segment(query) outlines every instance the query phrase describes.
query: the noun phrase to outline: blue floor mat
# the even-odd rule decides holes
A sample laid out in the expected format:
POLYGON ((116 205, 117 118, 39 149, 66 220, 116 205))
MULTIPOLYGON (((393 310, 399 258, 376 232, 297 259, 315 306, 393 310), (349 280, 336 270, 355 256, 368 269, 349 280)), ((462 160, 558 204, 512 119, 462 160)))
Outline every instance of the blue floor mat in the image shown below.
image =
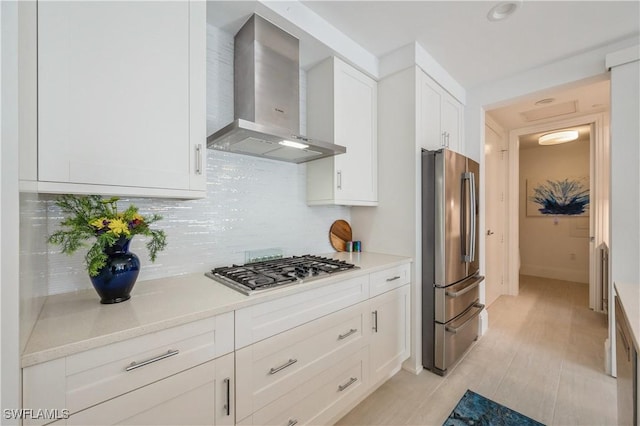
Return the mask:
POLYGON ((465 426, 469 425, 478 426, 544 426, 543 424, 515 411, 493 401, 471 391, 467 390, 452 412, 443 424, 443 426, 465 426))

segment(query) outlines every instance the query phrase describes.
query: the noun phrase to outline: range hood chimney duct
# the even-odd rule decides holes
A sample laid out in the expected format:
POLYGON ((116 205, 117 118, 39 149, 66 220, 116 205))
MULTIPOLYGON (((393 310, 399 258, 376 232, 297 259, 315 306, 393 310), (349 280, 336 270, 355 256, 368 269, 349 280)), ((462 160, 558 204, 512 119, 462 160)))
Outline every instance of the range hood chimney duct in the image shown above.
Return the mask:
POLYGON ((346 152, 346 148, 329 142, 315 140, 299 135, 299 40, 258 15, 253 14, 235 36, 234 60, 234 121, 211 135, 207 139, 207 147, 215 149, 296 163, 300 163, 339 154, 346 152))

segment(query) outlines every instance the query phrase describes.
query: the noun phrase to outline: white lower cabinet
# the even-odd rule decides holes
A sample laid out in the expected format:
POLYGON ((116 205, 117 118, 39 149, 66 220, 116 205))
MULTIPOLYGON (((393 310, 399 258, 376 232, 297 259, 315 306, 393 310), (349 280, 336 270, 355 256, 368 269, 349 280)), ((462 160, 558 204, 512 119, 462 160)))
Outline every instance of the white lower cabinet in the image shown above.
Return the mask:
POLYGON ((310 424, 331 424, 338 420, 335 413, 341 413, 352 407, 367 390, 369 383, 369 354, 368 348, 363 348, 353 354, 344 358, 340 362, 317 374, 297 387, 238 423, 240 425, 277 425, 288 426, 310 424))
MULTIPOLYGON (((56 421, 56 425, 278 425, 333 424, 399 369, 409 355, 409 264, 405 263, 216 316, 23 368, 23 409, 67 409, 70 417, 56 421)), ((24 425, 50 423, 55 419, 24 419, 24 425)))
POLYGON ((372 380, 374 384, 387 379, 397 371, 402 362, 408 358, 410 350, 409 305, 409 285, 401 287, 370 299, 370 306, 372 317, 372 331, 370 343, 371 353, 371 364, 372 380))
POLYGON ((237 418, 242 419, 261 409, 277 399, 292 391, 322 372, 342 363, 343 359, 357 352, 364 346, 369 335, 368 324, 368 302, 364 302, 308 323, 236 351, 237 407, 237 418))
POLYGON ((234 425, 232 405, 232 386, 234 359, 231 353, 220 358, 192 368, 141 388, 74 414, 65 422, 68 425, 234 425))
MULTIPOLYGON (((409 264, 403 264, 358 278, 371 298, 347 307, 337 307, 338 310, 236 350, 236 416, 240 425, 278 425, 287 426, 311 424, 332 424, 357 404, 363 398, 399 370, 403 361, 409 357, 410 346, 409 313, 410 291, 409 264)), ((288 317, 289 311, 280 300, 255 306, 254 310, 270 312, 270 320, 277 323, 277 316, 288 317)), ((326 301, 318 297, 315 304, 327 307, 326 301)), ((313 302, 308 301, 304 310, 314 310, 313 302)), ((342 283, 354 282, 352 278, 342 283)))
MULTIPOLYGON (((233 334, 234 322, 233 311, 213 317, 78 353, 43 363, 23 368, 23 409, 66 409, 70 415, 69 424, 156 424, 156 420, 163 424, 234 424, 233 407, 229 410, 229 415, 221 417, 218 423, 213 422, 227 395, 226 386, 230 386, 229 395, 233 396, 234 363, 233 352, 233 334), (167 407, 194 407, 194 412, 189 412, 186 420, 170 421, 167 407), (230 383, 219 384, 229 377, 230 383), (213 400, 217 406, 214 411, 213 400)), ((23 424, 47 424, 51 419, 36 418, 24 420, 23 424)))

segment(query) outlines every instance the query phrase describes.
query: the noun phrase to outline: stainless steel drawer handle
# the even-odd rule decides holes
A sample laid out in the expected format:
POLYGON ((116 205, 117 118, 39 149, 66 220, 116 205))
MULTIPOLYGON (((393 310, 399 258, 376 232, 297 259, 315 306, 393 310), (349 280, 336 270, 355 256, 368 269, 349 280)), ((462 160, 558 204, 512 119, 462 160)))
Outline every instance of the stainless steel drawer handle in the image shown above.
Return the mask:
POLYGON ((298 422, 298 420, 296 419, 290 419, 287 424, 287 426, 295 426, 298 422))
POLYGON ((401 278, 401 276, 395 276, 391 278, 387 278, 386 281, 389 282, 394 281, 401 278))
POLYGON ((377 333, 378 331, 378 312, 377 310, 372 312, 373 318, 373 323, 372 330, 377 333))
POLYGON ((342 340, 357 332, 359 330, 355 329, 350 329, 347 333, 343 334, 341 334, 338 336, 338 340, 342 340))
POLYGON ((457 327, 447 326, 445 326, 445 330, 453 334, 457 334, 460 331, 466 327, 481 313, 484 308, 483 304, 476 303, 476 304, 472 305, 478 310, 461 325, 457 327))
POLYGON ((286 363, 278 367, 272 368, 269 370, 269 374, 272 375, 294 364, 299 360, 295 359, 289 359, 286 363))
POLYGON ((338 386, 338 391, 341 392, 343 391, 353 384, 357 381, 357 378, 355 377, 351 377, 349 381, 347 383, 338 386))
POLYGON ((166 353, 141 362, 135 362, 135 361, 128 365, 125 369, 127 371, 131 371, 136 369, 147 365, 161 360, 167 358, 177 355, 179 352, 179 350, 168 350, 166 353))
POLYGON ((484 276, 480 276, 476 278, 476 279, 472 284, 459 291, 445 291, 445 295, 454 298, 461 296, 474 289, 479 286, 480 283, 484 280, 484 276))

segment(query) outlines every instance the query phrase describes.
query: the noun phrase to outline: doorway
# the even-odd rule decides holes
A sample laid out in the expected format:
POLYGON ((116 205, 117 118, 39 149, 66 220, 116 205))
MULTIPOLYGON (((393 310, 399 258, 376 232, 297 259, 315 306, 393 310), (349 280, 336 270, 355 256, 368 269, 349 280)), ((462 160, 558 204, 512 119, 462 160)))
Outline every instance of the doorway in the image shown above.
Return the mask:
MULTIPOLYGON (((589 184, 590 192, 588 241, 589 239, 588 258, 589 305, 591 309, 599 311, 598 297, 600 281, 597 269, 599 255, 599 246, 603 243, 608 244, 608 204, 609 194, 608 190, 609 174, 608 138, 605 132, 605 114, 594 115, 559 121, 553 123, 514 130, 510 132, 509 141, 509 184, 508 188, 509 208, 509 235, 508 250, 513 252, 520 253, 520 237, 519 222, 520 204, 524 202, 525 195, 520 185, 520 139, 527 135, 544 133, 554 129, 584 126, 589 126, 589 184)), ((508 272, 509 294, 517 295, 519 291, 519 285, 520 263, 509 261, 508 272)), ((583 231, 573 230, 576 234, 583 231)))
POLYGON ((590 166, 591 125, 586 124, 567 128, 550 128, 545 131, 519 136, 519 197, 520 275, 532 276, 577 283, 589 284, 590 250, 589 246, 590 222, 590 166))

